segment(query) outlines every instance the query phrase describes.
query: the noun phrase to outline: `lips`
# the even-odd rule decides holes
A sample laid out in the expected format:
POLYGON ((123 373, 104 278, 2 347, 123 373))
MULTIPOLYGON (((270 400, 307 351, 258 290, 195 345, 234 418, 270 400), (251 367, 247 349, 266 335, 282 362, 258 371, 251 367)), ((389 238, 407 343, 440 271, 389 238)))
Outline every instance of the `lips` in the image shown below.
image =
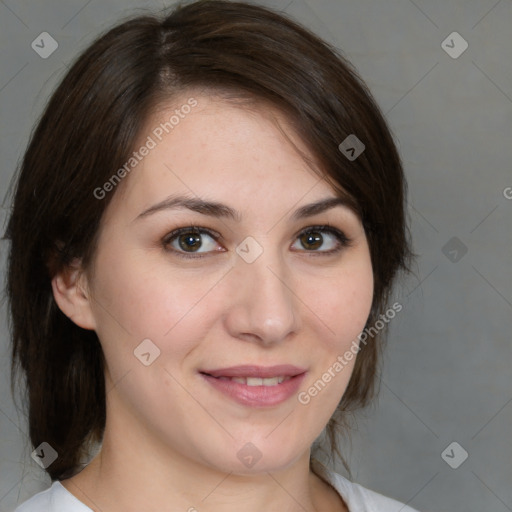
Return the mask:
POLYGON ((297 393, 308 372, 300 367, 288 365, 278 365, 272 367, 242 366, 198 372, 202 379, 217 392, 242 406, 256 408, 274 407, 284 403, 297 393))
POLYGON ((288 378, 297 376, 306 372, 306 368, 302 368, 292 365, 284 364, 267 367, 252 365, 246 365, 234 366, 226 368, 216 369, 200 370, 200 373, 217 378, 230 378, 253 379, 271 379, 283 377, 288 378))
POLYGON ((306 375, 307 369, 287 364, 266 367, 253 365, 242 365, 225 368, 202 370, 198 373, 207 383, 220 393, 241 405, 256 408, 274 407, 290 399, 298 390, 306 375))

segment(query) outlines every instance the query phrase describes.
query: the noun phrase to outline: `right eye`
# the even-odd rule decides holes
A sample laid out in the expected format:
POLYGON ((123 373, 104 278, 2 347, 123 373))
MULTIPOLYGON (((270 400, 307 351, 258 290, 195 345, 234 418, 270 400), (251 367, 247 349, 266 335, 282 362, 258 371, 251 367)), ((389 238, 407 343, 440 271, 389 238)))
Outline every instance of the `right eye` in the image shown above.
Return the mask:
POLYGON ((177 253, 180 257, 191 258, 203 257, 204 253, 214 252, 218 252, 220 247, 217 241, 221 236, 208 229, 195 226, 190 226, 177 229, 166 235, 163 241, 165 247, 177 253))

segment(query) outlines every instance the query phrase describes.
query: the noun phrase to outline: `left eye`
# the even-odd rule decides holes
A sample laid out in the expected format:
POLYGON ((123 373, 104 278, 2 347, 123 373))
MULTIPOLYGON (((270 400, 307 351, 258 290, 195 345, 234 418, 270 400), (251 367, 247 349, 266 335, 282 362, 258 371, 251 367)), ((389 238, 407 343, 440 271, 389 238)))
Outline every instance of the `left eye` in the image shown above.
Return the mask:
POLYGON ((348 239, 340 232, 332 228, 322 227, 314 227, 306 230, 299 234, 297 241, 293 246, 295 249, 304 250, 311 252, 335 252, 343 246, 348 245, 348 239), (299 242, 302 247, 295 247, 299 242))

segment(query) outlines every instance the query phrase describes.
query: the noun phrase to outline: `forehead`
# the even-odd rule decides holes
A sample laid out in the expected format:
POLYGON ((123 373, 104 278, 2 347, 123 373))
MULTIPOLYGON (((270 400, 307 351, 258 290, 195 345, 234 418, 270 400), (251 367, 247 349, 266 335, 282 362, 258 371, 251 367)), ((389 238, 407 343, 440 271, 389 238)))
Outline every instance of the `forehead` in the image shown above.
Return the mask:
POLYGON ((279 201, 292 204, 308 194, 311 199, 335 195, 311 152, 295 131, 290 121, 282 112, 264 102, 238 103, 215 96, 191 92, 159 105, 148 118, 134 146, 141 158, 122 184, 116 203, 122 198, 124 207, 137 208, 176 192, 228 201, 238 209, 251 206, 264 207, 271 202, 279 201))

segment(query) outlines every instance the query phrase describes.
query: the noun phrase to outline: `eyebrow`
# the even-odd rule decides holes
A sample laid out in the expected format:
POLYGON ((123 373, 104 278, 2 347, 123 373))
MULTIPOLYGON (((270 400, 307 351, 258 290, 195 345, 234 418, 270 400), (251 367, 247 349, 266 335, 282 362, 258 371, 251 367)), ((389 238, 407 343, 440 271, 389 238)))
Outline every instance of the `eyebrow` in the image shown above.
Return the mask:
MULTIPOLYGON (((154 205, 141 212, 134 220, 145 218, 157 212, 171 209, 184 208, 201 214, 219 218, 229 218, 239 223, 242 217, 238 211, 224 204, 213 201, 208 201, 198 198, 193 198, 173 195, 154 205)), ((292 220, 298 220, 318 214, 322 213, 330 209, 340 206, 351 208, 351 202, 347 199, 339 197, 328 197, 303 206, 297 209, 292 216, 292 220)))

